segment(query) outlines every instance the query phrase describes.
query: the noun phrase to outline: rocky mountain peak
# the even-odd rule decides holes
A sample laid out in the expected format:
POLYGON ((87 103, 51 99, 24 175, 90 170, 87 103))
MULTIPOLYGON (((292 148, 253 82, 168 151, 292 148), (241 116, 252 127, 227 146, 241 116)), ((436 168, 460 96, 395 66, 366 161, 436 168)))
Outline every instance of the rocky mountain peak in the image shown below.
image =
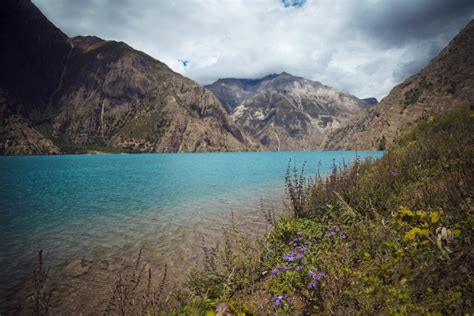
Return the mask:
POLYGON ((290 74, 287 72, 281 72, 279 75, 278 73, 278 77, 285 77, 296 78, 300 78, 295 76, 294 76, 290 74))
POLYGON ((314 81, 292 75, 286 72, 278 74, 272 74, 259 79, 222 79, 206 87, 214 93, 232 114, 233 120, 247 132, 259 140, 261 144, 271 150, 318 149, 324 139, 326 134, 364 107, 364 102, 349 94, 314 81))
POLYGON ((369 98, 365 98, 361 100, 364 101, 366 105, 366 107, 371 107, 379 103, 380 102, 376 99, 378 98, 371 97, 369 98))

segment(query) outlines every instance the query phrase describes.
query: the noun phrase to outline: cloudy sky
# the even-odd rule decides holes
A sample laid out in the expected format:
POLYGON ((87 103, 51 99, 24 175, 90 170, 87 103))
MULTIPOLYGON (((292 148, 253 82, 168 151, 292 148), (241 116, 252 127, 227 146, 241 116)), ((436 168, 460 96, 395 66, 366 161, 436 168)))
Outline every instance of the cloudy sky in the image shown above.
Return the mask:
POLYGON ((427 64, 474 15, 474 1, 468 0, 227 0, 32 0, 46 16, 69 36, 84 35, 95 35, 105 39, 120 40, 164 62, 174 70, 202 84, 211 83, 219 78, 231 77, 242 78, 259 78, 271 73, 287 72, 345 90, 359 97, 375 96, 379 99, 387 94, 392 87, 427 64), (181 61, 189 61, 185 67, 181 61))

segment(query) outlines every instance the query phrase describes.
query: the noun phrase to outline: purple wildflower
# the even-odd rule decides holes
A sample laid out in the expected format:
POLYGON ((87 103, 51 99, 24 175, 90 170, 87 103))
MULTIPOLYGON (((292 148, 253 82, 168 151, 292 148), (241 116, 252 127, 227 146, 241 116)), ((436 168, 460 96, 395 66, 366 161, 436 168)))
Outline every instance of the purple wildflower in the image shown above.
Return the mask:
POLYGON ((318 271, 317 269, 313 268, 308 272, 308 274, 311 278, 313 280, 317 282, 319 281, 326 276, 326 273, 323 271, 318 271))
POLYGON ((312 280, 311 281, 308 285, 308 289, 310 289, 316 286, 322 278, 324 278, 326 275, 324 271, 318 271, 313 268, 308 273, 312 280))
POLYGON ((280 270, 278 268, 274 268, 276 269, 273 269, 271 273, 273 277, 274 276, 278 276, 280 274, 280 270))
POLYGON ((394 177, 398 176, 398 172, 394 170, 393 170, 389 172, 389 176, 394 177))
POLYGON ((219 315, 225 315, 229 312, 229 308, 227 304, 223 303, 221 303, 216 306, 216 313, 219 315))
POLYGON ((280 269, 283 271, 286 271, 290 269, 287 265, 283 264, 285 265, 281 265, 280 269))
POLYGON ((291 262, 296 261, 302 259, 302 255, 300 254, 296 254, 292 252, 288 254, 283 257, 284 260, 288 262, 291 262))
POLYGON ((325 235, 325 237, 329 238, 334 236, 339 235, 340 239, 346 239, 347 237, 347 236, 344 231, 344 230, 339 227, 340 226, 330 226, 325 235))
POLYGON ((295 260, 295 255, 294 253, 290 253, 286 255, 282 258, 286 261, 289 262, 291 262, 295 260))
POLYGON ((294 268, 296 272, 297 271, 301 271, 303 268, 303 267, 299 265, 294 268))
POLYGON ((285 296, 281 295, 276 295, 274 305, 274 307, 278 309, 281 305, 281 304, 285 298, 285 296))
POLYGON ((303 239, 304 238, 300 235, 296 235, 298 236, 295 238, 293 242, 296 243, 298 243, 302 241, 303 239))
POLYGON ((319 271, 321 272, 317 272, 317 279, 321 280, 323 278, 327 275, 326 274, 324 271, 319 271))
POLYGON ((290 241, 288 245, 296 247, 297 246, 304 240, 303 236, 301 232, 299 232, 296 234, 296 238, 291 242, 290 241))
POLYGON ((296 250, 301 253, 304 253, 308 250, 307 247, 302 246, 299 246, 295 247, 296 250))

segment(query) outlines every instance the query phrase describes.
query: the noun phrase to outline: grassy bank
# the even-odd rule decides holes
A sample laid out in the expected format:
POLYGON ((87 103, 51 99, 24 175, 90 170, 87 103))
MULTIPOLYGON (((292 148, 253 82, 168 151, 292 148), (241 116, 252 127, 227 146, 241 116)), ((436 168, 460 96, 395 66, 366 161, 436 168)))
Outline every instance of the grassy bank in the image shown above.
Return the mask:
MULTIPOLYGON (((147 265, 138 258, 131 270, 120 274, 105 314, 174 314, 178 315, 279 314, 465 314, 474 311, 473 249, 474 211, 473 199, 474 189, 474 111, 463 108, 419 122, 415 129, 401 138, 398 145, 387 152, 384 157, 376 161, 358 161, 349 168, 335 166, 331 176, 324 178, 318 175, 311 179, 305 178, 301 169, 289 168, 286 179, 291 215, 277 220, 271 210, 263 210, 272 228, 260 241, 250 240, 239 232, 233 224, 226 230, 220 244, 203 246, 205 260, 202 269, 192 272, 183 288, 166 296, 163 291, 166 281, 166 268, 162 279, 153 284, 147 265)), ((44 277, 41 266, 34 276, 39 286, 29 299, 33 303, 31 310, 43 313, 48 293, 41 283, 44 277)))
POLYGON ((468 313, 474 310, 473 250, 474 210, 473 202, 474 184, 474 111, 464 108, 419 122, 415 129, 401 138, 398 145, 376 162, 358 162, 349 169, 334 168, 332 175, 324 179, 318 176, 313 181, 303 178, 300 173, 289 170, 287 178, 287 188, 294 216, 274 222, 269 212, 268 220, 274 223, 274 228, 261 242, 251 243, 234 230, 225 235, 225 245, 213 255, 208 254, 206 269, 191 275, 186 289, 178 296, 182 305, 173 312, 202 314, 207 311, 226 310, 234 313, 261 314, 311 313, 332 314, 425 314, 468 313))

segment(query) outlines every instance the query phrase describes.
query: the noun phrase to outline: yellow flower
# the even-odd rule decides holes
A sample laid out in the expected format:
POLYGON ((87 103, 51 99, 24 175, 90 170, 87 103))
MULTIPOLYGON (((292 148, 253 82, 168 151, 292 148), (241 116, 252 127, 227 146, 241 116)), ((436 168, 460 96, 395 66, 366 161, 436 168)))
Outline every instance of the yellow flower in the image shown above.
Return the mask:
POLYGON ((414 215, 412 211, 407 208, 403 206, 400 206, 400 215, 401 213, 402 217, 404 216, 408 216, 413 217, 414 215))
POLYGON ((427 236, 429 232, 427 229, 420 229, 419 227, 415 227, 406 233, 405 234, 404 238, 406 241, 411 240, 412 240, 418 235, 423 236, 427 236))
POLYGON ((417 215, 421 218, 419 219, 424 219, 427 215, 427 213, 425 211, 419 210, 416 212, 416 216, 417 215))
POLYGON ((439 221, 440 217, 440 213, 436 211, 434 212, 432 212, 431 215, 431 222, 433 223, 437 223, 439 221))

